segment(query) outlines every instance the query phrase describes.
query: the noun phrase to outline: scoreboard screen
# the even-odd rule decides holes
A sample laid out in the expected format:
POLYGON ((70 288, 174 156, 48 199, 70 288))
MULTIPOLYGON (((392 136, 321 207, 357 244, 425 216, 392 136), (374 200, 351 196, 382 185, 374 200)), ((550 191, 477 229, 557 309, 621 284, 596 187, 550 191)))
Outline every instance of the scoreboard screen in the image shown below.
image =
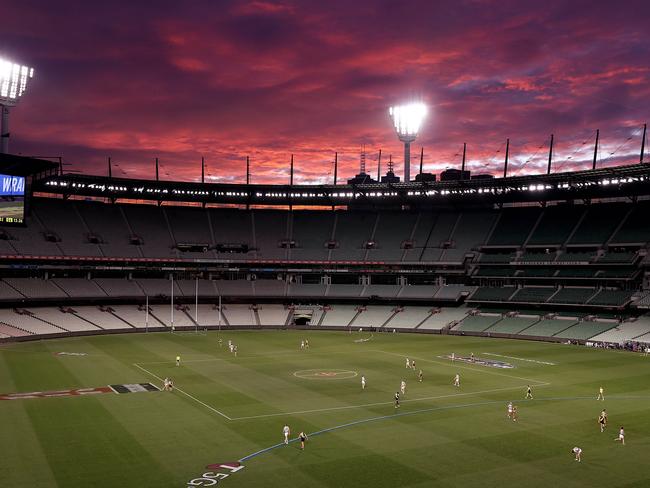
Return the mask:
POLYGON ((25 178, 20 176, 15 176, 0 174, 0 225, 24 224, 25 187, 25 178))

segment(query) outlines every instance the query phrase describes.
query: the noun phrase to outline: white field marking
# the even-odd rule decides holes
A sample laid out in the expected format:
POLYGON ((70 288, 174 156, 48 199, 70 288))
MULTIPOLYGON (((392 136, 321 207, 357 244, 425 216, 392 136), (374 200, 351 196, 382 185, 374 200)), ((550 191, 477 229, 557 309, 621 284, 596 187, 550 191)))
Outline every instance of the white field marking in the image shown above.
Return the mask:
MULTIPOLYGON (((303 354, 296 351, 289 351, 284 352, 250 355, 242 355, 240 354, 237 356, 238 360, 245 359, 254 359, 281 356, 293 355, 297 358, 307 358, 311 356, 318 355, 349 354, 354 351, 325 351, 311 352, 303 354)), ((218 358, 215 357, 211 358, 182 360, 182 363, 211 362, 214 361, 229 361, 231 358, 218 358)), ((175 364, 175 360, 166 360, 168 361, 144 362, 137 363, 143 365, 170 364, 175 364)), ((354 352, 354 354, 358 354, 358 352, 354 352)))
POLYGON ((453 362, 445 362, 421 358, 406 354, 392 353, 392 352, 377 350, 373 350, 373 351, 403 358, 407 357, 421 361, 442 365, 450 367, 453 363, 457 369, 464 369, 476 372, 511 378, 527 381, 527 383, 534 383, 538 386, 543 386, 550 385, 550 383, 534 379, 520 377, 518 376, 504 374, 477 368, 458 365, 453 362))
POLYGON ((299 370, 294 372, 293 376, 301 379, 314 380, 333 380, 350 379, 358 376, 357 371, 337 369, 308 369, 306 370, 299 370), (350 375, 352 376, 339 377, 339 375, 350 375), (335 373, 329 376, 327 373, 335 373))
MULTIPOLYGON (((179 388, 174 387, 175 390, 184 395, 203 406, 214 412, 228 420, 233 420, 232 418, 220 411, 198 399, 190 394, 179 388)), ((134 362, 134 366, 135 366, 143 371, 148 374, 154 377, 163 383, 164 380, 158 376, 144 368, 138 364, 134 362)))
POLYGON ((544 365, 556 365, 557 363, 536 360, 516 357, 485 352, 481 354, 496 357, 506 358, 516 360, 528 362, 544 365))
MULTIPOLYGON (((394 405, 392 400, 387 402, 380 402, 357 405, 351 405, 318 409, 289 412, 284 412, 269 414, 264 414, 253 416, 233 417, 231 420, 235 421, 242 420, 256 419, 281 416, 315 413, 344 410, 386 405, 394 405)), ((505 391, 525 389, 525 385, 521 386, 494 389, 471 392, 442 395, 410 399, 400 400, 400 403, 413 402, 417 402, 441 399, 477 395, 505 391)), ((539 385, 540 387, 550 385, 548 384, 539 385)))

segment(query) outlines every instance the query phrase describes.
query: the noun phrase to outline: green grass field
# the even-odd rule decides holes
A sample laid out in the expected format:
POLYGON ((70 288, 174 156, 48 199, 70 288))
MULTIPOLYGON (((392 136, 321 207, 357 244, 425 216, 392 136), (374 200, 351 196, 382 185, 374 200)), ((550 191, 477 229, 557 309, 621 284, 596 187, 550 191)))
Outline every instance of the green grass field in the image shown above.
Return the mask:
POLYGON ((0 394, 98 387, 109 385, 151 382, 160 386, 159 378, 172 377, 177 388, 174 392, 154 392, 0 401, 0 486, 155 487, 213 486, 216 478, 201 478, 204 473, 222 473, 218 485, 237 487, 506 487, 650 487, 647 459, 650 446, 650 357, 557 344, 477 338, 404 334, 376 334, 369 342, 354 343, 361 335, 336 332, 239 331, 221 333, 225 345, 218 347, 218 334, 135 334, 63 339, 0 346, 0 394), (450 361, 437 357, 451 353, 511 362, 513 369, 499 369, 450 361), (282 428, 287 422, 294 436, 301 430, 311 435, 303 452, 296 441, 247 457, 282 442, 282 428), (206 469, 209 464, 243 460, 240 471, 206 469), (392 399, 402 378, 408 382, 401 408, 395 410, 392 399), (413 358, 425 374, 420 384, 414 371, 405 369, 405 357, 413 358), (605 433, 600 433, 596 419, 603 406, 611 419, 605 433), (506 419, 506 403, 511 399, 519 408, 519 422, 506 419), (626 446, 614 441, 619 425, 626 426, 626 446), (576 445, 583 449, 583 463, 576 463, 570 451, 576 445), (228 352, 225 343, 230 338, 239 346, 238 358, 228 352), (532 384, 535 400, 524 401, 526 384, 532 384), (311 349, 299 351, 299 341, 309 337, 311 349), (601 383, 607 400, 599 403, 595 398, 601 383), (87 356, 56 356, 55 352, 79 352, 87 356), (451 385, 456 372, 461 375, 461 388, 451 385), (367 389, 361 391, 360 374, 366 375, 367 389), (182 359, 180 368, 173 361, 178 353, 182 359))

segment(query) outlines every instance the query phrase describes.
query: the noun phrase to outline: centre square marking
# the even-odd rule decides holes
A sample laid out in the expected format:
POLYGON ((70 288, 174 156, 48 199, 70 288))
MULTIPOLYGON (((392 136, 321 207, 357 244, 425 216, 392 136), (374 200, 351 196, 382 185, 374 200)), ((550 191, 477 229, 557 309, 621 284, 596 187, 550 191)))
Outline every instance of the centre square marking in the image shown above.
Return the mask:
POLYGON ((359 376, 357 372, 352 370, 336 369, 309 369, 305 370, 301 370, 293 372, 293 376, 303 379, 316 380, 337 380, 350 379, 359 376))

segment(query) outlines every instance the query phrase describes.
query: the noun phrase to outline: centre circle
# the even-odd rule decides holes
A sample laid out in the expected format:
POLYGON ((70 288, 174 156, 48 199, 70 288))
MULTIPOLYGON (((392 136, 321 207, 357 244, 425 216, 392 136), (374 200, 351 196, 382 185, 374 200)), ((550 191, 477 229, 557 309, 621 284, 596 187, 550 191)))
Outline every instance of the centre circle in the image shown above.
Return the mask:
POLYGON ((340 369, 309 369, 296 371, 292 374, 297 378, 313 380, 337 380, 350 379, 359 375, 356 371, 340 369))

